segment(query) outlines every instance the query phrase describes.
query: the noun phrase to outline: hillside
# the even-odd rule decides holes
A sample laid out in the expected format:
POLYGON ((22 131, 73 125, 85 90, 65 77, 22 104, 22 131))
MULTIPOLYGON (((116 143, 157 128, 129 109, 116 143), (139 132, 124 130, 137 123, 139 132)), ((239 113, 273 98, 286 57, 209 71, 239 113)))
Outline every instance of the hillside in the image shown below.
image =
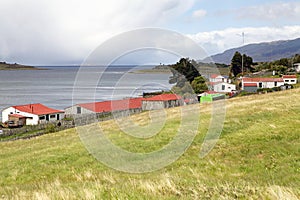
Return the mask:
POLYGON ((300 38, 293 40, 277 41, 265 43, 252 44, 246 45, 242 47, 230 49, 222 53, 211 56, 212 60, 217 63, 223 63, 230 64, 232 58, 235 52, 238 51, 242 53, 244 53, 253 58, 254 62, 267 62, 281 59, 282 58, 287 58, 291 57, 296 54, 300 54, 300 38))
MULTIPOLYGON (((105 166, 92 157, 83 146, 76 131, 72 129, 27 140, 0 143, 0 198, 5 199, 179 199, 297 199, 300 195, 300 154, 299 150, 300 142, 300 131, 299 127, 300 117, 300 89, 261 95, 255 95, 231 99, 226 102, 226 118, 222 134, 216 145, 209 155, 201 159, 198 155, 210 120, 211 105, 191 105, 191 110, 195 106, 200 106, 201 113, 200 126, 198 133, 192 144, 184 155, 178 160, 169 166, 161 170, 144 174, 130 174, 116 171, 105 166)), ((171 140, 180 124, 180 108, 174 108, 167 111, 168 118, 162 132, 155 137, 143 140, 124 135, 113 121, 102 122, 101 126, 109 138, 119 146, 133 152, 149 152, 160 148, 171 140)), ((149 113, 145 112, 131 117, 138 124, 144 124, 148 122, 149 113)))
POLYGON ((33 70, 37 69, 36 67, 24 65, 18 64, 17 63, 11 64, 4 62, 0 62, 0 70, 33 70))

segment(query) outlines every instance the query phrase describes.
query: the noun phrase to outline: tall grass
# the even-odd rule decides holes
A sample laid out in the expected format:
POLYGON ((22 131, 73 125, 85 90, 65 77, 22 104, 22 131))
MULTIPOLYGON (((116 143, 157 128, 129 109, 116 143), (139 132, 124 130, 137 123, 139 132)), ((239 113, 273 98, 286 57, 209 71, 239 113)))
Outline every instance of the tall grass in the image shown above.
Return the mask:
MULTIPOLYGON (((300 193, 300 89, 269 94, 248 96, 227 100, 226 105, 227 112, 223 132, 214 149, 203 159, 199 159, 199 152, 211 118, 210 114, 211 108, 210 104, 191 106, 200 106, 201 114, 199 131, 190 148, 175 162, 162 170, 144 174, 132 174, 120 172, 109 168, 99 162, 89 154, 80 141, 75 129, 71 129, 27 140, 0 143, 0 199, 179 199, 299 199, 300 193)), ((171 140, 180 122, 178 108, 168 109, 166 123, 160 134, 148 139, 137 139, 122 133, 114 121, 102 122, 101 126, 109 138, 117 145, 129 151, 138 152, 150 152, 161 148, 171 140)), ((144 125, 148 123, 149 119, 148 113, 146 112, 131 117, 135 122, 144 125)))

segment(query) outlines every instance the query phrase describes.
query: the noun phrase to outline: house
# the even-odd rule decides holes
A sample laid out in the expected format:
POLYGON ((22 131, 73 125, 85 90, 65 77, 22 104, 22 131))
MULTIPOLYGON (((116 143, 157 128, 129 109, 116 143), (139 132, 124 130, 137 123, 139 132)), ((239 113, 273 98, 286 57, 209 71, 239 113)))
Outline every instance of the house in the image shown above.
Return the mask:
POLYGON ((231 84, 231 81, 228 76, 224 76, 216 74, 211 74, 209 80, 208 89, 216 92, 223 93, 228 93, 233 91, 236 90, 236 86, 233 84, 231 84))
POLYGON ((284 81, 285 84, 291 84, 289 85, 293 84, 296 84, 297 82, 297 76, 295 75, 283 75, 282 77, 284 81))
POLYGON ((157 95, 152 97, 143 99, 142 102, 142 110, 155 110, 169 108, 174 107, 181 106, 185 103, 184 102, 181 96, 174 94, 160 94, 162 95, 157 95))
POLYGON ((231 81, 228 76, 224 76, 217 74, 212 74, 211 76, 210 74, 209 81, 210 82, 215 82, 213 83, 218 82, 222 82, 231 83, 231 81))
POLYGON ((66 115, 76 115, 95 114, 93 113, 101 114, 105 114, 119 111, 123 111, 140 112, 142 109, 142 100, 145 98, 127 98, 129 99, 118 100, 114 100, 99 102, 84 103, 75 105, 67 108, 65 110, 66 115))
POLYGON ((3 110, 2 113, 2 123, 7 123, 11 126, 36 125, 41 123, 45 123, 51 121, 56 121, 62 119, 64 116, 64 111, 53 109, 39 103, 36 104, 32 104, 22 105, 12 106, 3 110))
POLYGON ((283 78, 251 78, 245 77, 243 78, 242 79, 242 90, 244 90, 248 92, 257 92, 257 89, 262 88, 270 88, 279 87, 285 84, 283 78))
POLYGON ((210 89, 216 92, 223 93, 228 93, 236 90, 236 85, 225 82, 214 82, 216 83, 211 82, 210 85, 210 89))

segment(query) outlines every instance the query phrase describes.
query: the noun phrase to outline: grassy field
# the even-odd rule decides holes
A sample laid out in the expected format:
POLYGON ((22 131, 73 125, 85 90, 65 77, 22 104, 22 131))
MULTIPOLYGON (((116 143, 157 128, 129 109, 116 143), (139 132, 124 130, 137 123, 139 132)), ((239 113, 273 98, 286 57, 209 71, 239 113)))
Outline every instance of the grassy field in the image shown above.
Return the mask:
MULTIPOLYGON (((300 195, 300 87, 298 89, 261 95, 248 96, 227 100, 226 105, 227 112, 224 127, 221 136, 213 150, 205 158, 199 159, 199 153, 210 119, 211 104, 200 105, 201 115, 199 132, 191 146, 176 162, 161 170, 144 174, 133 174, 116 171, 107 167, 99 162, 89 154, 82 144, 76 130, 72 129, 27 140, 0 143, 0 199, 299 199, 300 195)), ((179 108, 168 109, 166 124, 161 133, 151 138, 143 140, 130 137, 121 132, 115 122, 111 121, 102 122, 101 126, 106 134, 114 143, 123 148, 135 152, 150 152, 164 146, 172 139, 180 122, 179 108)), ((149 117, 147 112, 131 117, 135 122, 143 125, 147 124, 149 117)))

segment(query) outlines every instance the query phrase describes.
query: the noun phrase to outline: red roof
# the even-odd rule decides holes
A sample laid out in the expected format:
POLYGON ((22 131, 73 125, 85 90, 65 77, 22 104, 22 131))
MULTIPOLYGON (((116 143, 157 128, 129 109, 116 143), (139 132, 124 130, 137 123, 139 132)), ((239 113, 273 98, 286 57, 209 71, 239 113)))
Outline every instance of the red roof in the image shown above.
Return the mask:
POLYGON ((283 79, 292 78, 297 78, 297 76, 295 75, 283 75, 282 77, 283 79))
POLYGON ((123 110, 134 109, 141 108, 143 98, 128 98, 130 99, 116 100, 100 102, 87 103, 79 104, 79 106, 97 113, 106 112, 118 111, 123 110))
POLYGON ((213 74, 209 77, 214 78, 212 79, 219 77, 217 76, 221 76, 217 74, 213 74))
POLYGON ((19 111, 33 114, 38 115, 50 114, 55 113, 63 113, 64 111, 53 109, 46 106, 42 104, 38 103, 39 104, 31 104, 23 105, 11 106, 14 108, 19 111))
POLYGON ((243 80, 242 78, 243 82, 283 82, 283 79, 281 78, 243 78, 243 80))
POLYGON ((17 118, 27 118, 25 116, 17 114, 10 114, 9 116, 17 118))
POLYGON ((244 83, 244 87, 257 87, 257 83, 244 83))
POLYGON ((162 95, 157 95, 149 98, 145 98, 144 101, 163 101, 178 100, 182 98, 182 97, 178 95, 174 94, 160 94, 162 95))

